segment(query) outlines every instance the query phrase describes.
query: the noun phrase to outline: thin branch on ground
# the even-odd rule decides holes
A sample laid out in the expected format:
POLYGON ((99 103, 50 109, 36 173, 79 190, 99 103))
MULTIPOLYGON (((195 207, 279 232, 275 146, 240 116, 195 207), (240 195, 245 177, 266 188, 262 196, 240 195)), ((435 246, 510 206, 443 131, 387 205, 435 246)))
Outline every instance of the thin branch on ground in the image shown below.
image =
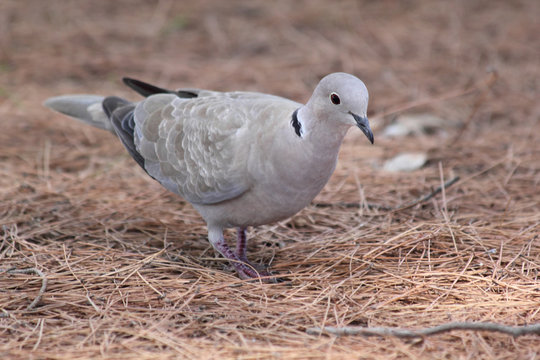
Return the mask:
POLYGON ((33 310, 40 301, 47 288, 48 280, 43 272, 36 268, 19 269, 13 268, 9 269, 1 269, 0 273, 1 272, 5 272, 9 274, 34 274, 39 276, 42 280, 42 285, 37 295, 33 301, 27 306, 26 310, 33 310))
POLYGON ((424 195, 413 201, 400 206, 390 211, 392 213, 413 207, 417 205, 428 201, 436 195, 442 192, 442 190, 448 188, 460 180, 460 176, 455 176, 455 177, 447 181, 442 185, 436 188, 429 193, 424 195))
POLYGON ((391 211, 395 209, 395 208, 383 205, 371 203, 349 202, 326 203, 322 202, 313 203, 314 206, 320 208, 340 207, 347 208, 357 208, 364 207, 370 209, 374 209, 386 211, 391 211))
POLYGON ((392 336, 400 338, 419 338, 448 332, 456 330, 467 330, 480 331, 497 332, 507 334, 516 337, 524 335, 533 334, 540 335, 540 324, 516 326, 510 326, 488 322, 452 322, 437 326, 416 330, 410 330, 397 328, 375 327, 340 327, 340 328, 328 326, 321 328, 310 328, 305 331, 311 335, 330 334, 340 336, 362 335, 363 336, 392 336))
POLYGON ((434 189, 430 192, 408 203, 406 203, 397 207, 388 207, 383 205, 375 204, 368 203, 367 205, 359 203, 347 203, 343 202, 333 203, 322 203, 318 202, 312 204, 316 207, 324 208, 333 207, 358 208, 365 206, 369 209, 376 209, 380 210, 387 211, 387 213, 392 213, 411 208, 417 205, 428 201, 432 198, 438 194, 444 189, 448 188, 460 180, 460 176, 455 176, 455 177, 447 181, 442 185, 434 189))

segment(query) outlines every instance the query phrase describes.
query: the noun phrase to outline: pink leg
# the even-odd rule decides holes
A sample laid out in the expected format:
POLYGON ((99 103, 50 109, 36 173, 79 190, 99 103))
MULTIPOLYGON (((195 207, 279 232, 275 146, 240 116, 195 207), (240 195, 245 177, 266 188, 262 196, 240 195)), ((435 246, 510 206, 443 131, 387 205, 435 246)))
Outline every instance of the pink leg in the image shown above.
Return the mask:
POLYGON ((235 253, 237 258, 242 261, 248 263, 246 252, 247 252, 247 248, 246 229, 244 228, 238 228, 237 242, 236 245, 235 253))
MULTIPOLYGON (((238 232, 237 247, 236 252, 233 252, 226 243, 221 230, 219 232, 215 231, 209 231, 209 239, 213 246, 221 255, 230 260, 231 265, 233 265, 240 278, 245 279, 249 279, 269 276, 273 275, 266 271, 259 271, 247 260, 246 253, 246 246, 247 242, 246 238, 245 229, 239 228, 238 232)), ((275 279, 268 279, 267 281, 275 282, 275 279)))

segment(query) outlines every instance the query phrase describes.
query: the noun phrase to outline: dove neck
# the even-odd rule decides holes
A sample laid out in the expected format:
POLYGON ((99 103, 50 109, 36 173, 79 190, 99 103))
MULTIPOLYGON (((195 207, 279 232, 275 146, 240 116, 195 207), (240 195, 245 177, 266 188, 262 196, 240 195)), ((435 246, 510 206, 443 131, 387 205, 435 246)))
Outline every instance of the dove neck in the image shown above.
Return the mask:
POLYGON ((302 135, 306 141, 319 148, 339 148, 347 131, 350 126, 338 122, 332 121, 323 116, 317 116, 308 106, 304 106, 298 109, 296 116, 302 128, 302 135))

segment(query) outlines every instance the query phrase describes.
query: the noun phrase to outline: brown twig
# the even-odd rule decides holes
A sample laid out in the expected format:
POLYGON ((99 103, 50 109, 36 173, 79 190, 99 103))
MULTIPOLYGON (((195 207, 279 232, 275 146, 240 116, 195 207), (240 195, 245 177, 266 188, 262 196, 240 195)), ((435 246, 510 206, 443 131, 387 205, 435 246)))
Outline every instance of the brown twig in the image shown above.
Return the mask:
POLYGON ((424 195, 409 203, 400 206, 390 211, 392 213, 413 207, 417 205, 428 201, 443 190, 448 188, 459 181, 460 177, 456 176, 451 179, 445 182, 443 185, 439 186, 430 192, 424 195))
POLYGON ((328 203, 318 202, 312 204, 316 207, 323 208, 337 207, 352 208, 356 208, 365 207, 369 209, 374 209, 386 211, 392 211, 394 208, 383 205, 371 203, 364 203, 364 204, 357 202, 346 202, 328 203))
POLYGON ((27 306, 27 310, 33 310, 38 303, 41 299, 47 288, 48 280, 43 272, 36 268, 19 269, 13 268, 9 269, 3 269, 2 273, 3 272, 10 274, 34 274, 40 276, 42 280, 42 285, 37 295, 33 301, 27 306))
POLYGON ((419 338, 452 331, 457 330, 465 330, 482 331, 497 332, 507 334, 516 337, 524 335, 533 334, 540 335, 540 323, 531 325, 511 326, 488 322, 452 322, 437 326, 416 330, 411 330, 396 328, 374 327, 340 327, 340 328, 328 326, 321 328, 310 328, 305 331, 310 335, 330 334, 340 336, 362 335, 365 336, 392 336, 400 338, 419 338))
MULTIPOLYGON (((368 209, 377 209, 385 211, 392 213, 396 212, 413 207, 421 203, 427 202, 432 198, 438 194, 444 189, 448 188, 460 180, 460 176, 455 176, 455 177, 447 181, 442 185, 436 188, 430 192, 412 201, 399 206, 395 208, 377 204, 369 204, 365 205, 368 209)), ((333 207, 359 208, 363 205, 360 203, 347 203, 343 202, 335 203, 322 203, 318 202, 312 204, 316 207, 324 208, 333 207)))

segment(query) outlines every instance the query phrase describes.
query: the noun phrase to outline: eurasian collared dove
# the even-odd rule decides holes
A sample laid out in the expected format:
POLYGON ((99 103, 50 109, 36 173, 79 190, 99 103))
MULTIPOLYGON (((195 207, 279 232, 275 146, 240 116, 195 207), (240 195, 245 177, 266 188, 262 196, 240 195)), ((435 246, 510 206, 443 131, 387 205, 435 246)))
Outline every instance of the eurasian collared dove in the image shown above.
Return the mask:
POLYGON ((367 118, 368 92, 363 82, 353 75, 333 72, 322 79, 305 105, 277 96, 252 92, 221 92, 197 89, 166 90, 137 80, 125 78, 124 83, 147 98, 135 103, 116 97, 104 97, 92 95, 69 95, 50 98, 44 104, 50 108, 94 126, 116 133, 132 157, 149 175, 169 190, 189 201, 205 220, 208 227, 208 238, 214 249, 230 261, 241 278, 254 278, 272 275, 266 271, 259 271, 246 259, 246 227, 266 224, 290 217, 309 204, 328 181, 335 168, 339 149, 347 130, 352 126, 357 125, 373 144, 373 135, 367 118), (238 237, 235 251, 230 250, 224 239, 223 230, 232 227, 238 227, 238 237))

